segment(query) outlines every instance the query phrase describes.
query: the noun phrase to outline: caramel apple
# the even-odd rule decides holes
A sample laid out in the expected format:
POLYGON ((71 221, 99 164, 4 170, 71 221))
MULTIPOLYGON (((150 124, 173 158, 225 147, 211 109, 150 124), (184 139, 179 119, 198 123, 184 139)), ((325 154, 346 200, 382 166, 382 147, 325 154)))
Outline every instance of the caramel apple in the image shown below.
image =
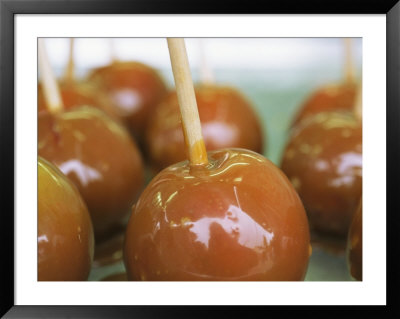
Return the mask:
POLYGON ((344 47, 344 64, 343 81, 336 83, 327 85, 319 88, 309 96, 305 102, 300 108, 296 115, 291 127, 294 127, 304 119, 322 112, 352 112, 356 99, 357 90, 359 89, 355 79, 355 74, 356 72, 353 59, 352 52, 353 51, 351 38, 343 38, 344 47))
POLYGON ((143 138, 145 129, 147 122, 155 107, 161 100, 167 92, 166 86, 158 73, 152 68, 142 63, 136 62, 126 62, 116 61, 111 64, 94 70, 88 75, 88 80, 99 87, 99 89, 107 93, 115 108, 115 111, 123 122, 128 126, 130 130, 138 139, 140 143, 143 138))
POLYGON ((137 147, 127 131, 103 112, 94 108, 82 107, 54 114, 48 113, 40 113, 38 119, 38 153, 56 165, 67 176, 76 184, 87 205, 91 215, 97 240, 113 228, 117 228, 128 214, 131 207, 142 188, 144 183, 144 176, 142 159, 137 147))
POLYGON ((78 281, 87 280, 90 270, 93 258, 94 246, 94 238, 91 220, 86 206, 75 186, 55 167, 39 156, 38 161, 38 281, 78 281))
POLYGON ((311 228, 317 232, 335 235, 343 238, 347 235, 351 220, 362 192, 362 124, 350 113, 320 113, 301 122, 294 130, 284 152, 281 167, 284 173, 288 176, 301 198, 308 215, 311 228))
MULTIPOLYGON (((101 109, 114 119, 117 120, 119 119, 112 104, 111 100, 109 100, 107 95, 89 83, 78 82, 75 77, 74 46, 74 38, 69 38, 69 57, 65 73, 61 81, 58 82, 58 88, 61 98, 63 106, 63 109, 71 109, 75 107, 79 107, 83 105, 87 105, 101 109)), ((45 98, 43 89, 41 84, 39 82, 38 89, 38 112, 48 112, 51 107, 47 103, 45 98)))
POLYGON ((296 192, 284 174, 266 158, 254 152, 243 149, 225 149, 206 153, 205 144, 201 134, 201 126, 183 39, 168 39, 171 60, 177 91, 185 139, 189 160, 172 165, 160 172, 148 185, 133 208, 126 232, 124 251, 125 266, 129 280, 211 281, 224 280, 303 280, 305 275, 311 250, 307 218, 301 202, 296 192))
POLYGON ((304 104, 302 105, 293 122, 292 127, 294 127, 304 119, 322 112, 345 111, 352 111, 355 101, 357 89, 357 85, 354 83, 340 83, 338 84, 332 84, 318 89, 309 96, 304 104))
POLYGON ((347 247, 347 256, 348 264, 350 271, 351 275, 357 280, 362 281, 362 220, 362 201, 360 201, 358 208, 353 218, 350 228, 348 236, 347 247))
MULTIPOLYGON (((111 102, 106 95, 98 90, 92 85, 88 83, 84 83, 73 81, 63 81, 59 83, 59 88, 63 105, 63 107, 67 110, 85 105, 97 108, 103 111, 115 120, 120 120, 111 102)), ((49 107, 46 102, 41 84, 38 84, 38 112, 48 112, 49 107)))
POLYGON ((192 166, 186 161, 170 166, 157 175, 147 187, 134 208, 127 227, 124 254, 127 272, 129 280, 170 280, 174 281, 219 280, 273 280, 277 281, 290 280, 303 280, 307 269, 310 252, 308 222, 303 206, 297 194, 283 173, 268 160, 256 153, 242 149, 226 149, 208 153, 209 164, 205 166, 192 166))
MULTIPOLYGON (((235 89, 229 87, 213 85, 202 85, 195 89, 197 105, 201 123, 201 127, 206 148, 210 150, 233 147, 248 149, 259 153, 263 152, 263 136, 260 122, 251 105, 241 93, 235 89)), ((170 92, 155 110, 152 121, 148 123, 146 138, 147 152, 154 170, 159 171, 168 166, 186 159, 184 136, 182 130, 181 117, 179 111, 179 106, 176 92, 170 92)))
POLYGON ((97 241, 108 234, 128 217, 129 211, 144 183, 143 163, 137 147, 126 129, 106 115, 103 111, 96 108, 83 106, 65 110, 59 93, 58 86, 48 61, 41 38, 39 44, 39 63, 41 79, 49 112, 42 112, 38 114, 38 154, 53 163, 68 177, 75 183, 87 205, 91 216, 97 241))

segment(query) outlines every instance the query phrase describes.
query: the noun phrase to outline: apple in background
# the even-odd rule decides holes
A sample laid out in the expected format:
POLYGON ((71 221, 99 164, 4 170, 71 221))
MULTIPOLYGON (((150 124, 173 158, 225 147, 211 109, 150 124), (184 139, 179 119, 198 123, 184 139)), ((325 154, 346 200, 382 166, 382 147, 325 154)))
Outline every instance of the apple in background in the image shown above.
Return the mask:
MULTIPOLYGON (((214 150, 232 147, 248 149, 259 153, 263 153, 263 136, 261 123, 250 103, 239 91, 231 87, 212 85, 203 85, 195 88, 196 100, 201 123, 203 137, 207 150, 214 150)), ((186 159, 187 157, 177 96, 175 92, 171 92, 160 104, 156 109, 153 117, 147 128, 146 141, 146 149, 153 169, 157 172, 168 166, 186 159)))
POLYGON ((127 125, 132 134, 136 137, 140 145, 143 139, 147 123, 151 117, 155 107, 160 102, 167 92, 167 88, 163 80, 157 71, 149 66, 139 62, 129 61, 116 61, 109 65, 92 70, 88 76, 87 81, 98 87, 99 90, 105 92, 113 103, 114 111, 123 123, 127 125))
POLYGON ((291 181, 301 198, 308 215, 311 229, 319 233, 334 235, 342 238, 346 238, 353 215, 357 207, 362 191, 362 124, 351 113, 333 112, 326 112, 315 115, 304 120, 295 127, 285 149, 281 164, 281 168, 291 181))

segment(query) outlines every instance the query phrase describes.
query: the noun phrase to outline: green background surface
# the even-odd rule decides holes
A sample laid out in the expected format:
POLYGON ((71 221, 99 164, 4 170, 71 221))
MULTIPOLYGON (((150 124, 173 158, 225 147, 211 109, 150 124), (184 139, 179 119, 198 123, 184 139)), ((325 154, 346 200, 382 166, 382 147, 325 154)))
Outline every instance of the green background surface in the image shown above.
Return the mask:
MULTIPOLYGON (((263 124, 264 134, 264 155, 278 166, 289 135, 288 127, 295 113, 307 97, 319 86, 341 80, 341 74, 342 70, 327 66, 325 68, 290 70, 247 70, 243 69, 215 70, 214 75, 217 83, 231 86, 236 88, 250 100, 258 114, 263 124)), ((313 252, 310 259, 308 271, 305 280, 310 281, 346 281, 351 280, 344 255, 337 255, 313 246, 313 252)), ((91 270, 89 280, 98 280, 110 274, 124 271, 124 264, 120 262, 113 265, 91 270)), ((159 71, 172 89, 173 81, 171 69, 159 71)), ((195 82, 199 79, 196 70, 192 75, 195 82)))

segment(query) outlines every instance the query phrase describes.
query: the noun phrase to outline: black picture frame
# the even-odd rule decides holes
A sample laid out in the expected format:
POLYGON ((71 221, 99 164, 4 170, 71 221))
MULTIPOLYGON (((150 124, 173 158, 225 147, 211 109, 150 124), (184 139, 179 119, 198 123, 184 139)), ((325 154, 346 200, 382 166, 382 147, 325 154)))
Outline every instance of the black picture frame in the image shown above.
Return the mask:
POLYGON ((242 316, 249 312, 258 311, 270 315, 284 315, 288 313, 299 315, 310 315, 328 311, 327 307, 316 307, 312 311, 307 307, 271 307, 267 310, 263 307, 239 307, 235 309, 224 307, 177 307, 165 306, 161 307, 137 306, 15 306, 14 301, 14 179, 15 175, 14 158, 14 20, 16 14, 118 14, 123 13, 150 14, 225 14, 229 13, 266 14, 386 14, 387 28, 387 132, 387 164, 386 168, 387 184, 387 306, 371 307, 351 307, 345 306, 329 307, 330 315, 347 315, 355 316, 368 311, 369 315, 383 317, 399 316, 398 295, 399 275, 398 248, 399 238, 397 229, 399 225, 396 213, 399 212, 396 183, 399 179, 397 166, 400 161, 398 142, 400 134, 400 19, 400 2, 396 0, 335 0, 277 1, 273 3, 249 1, 243 2, 219 2, 206 0, 193 2, 187 1, 139 0, 132 1, 116 0, 56 0, 50 1, 28 0, 0 0, 1 38, 0 56, 1 60, 0 71, 0 180, 3 185, 1 193, 1 249, 1 306, 0 315, 10 318, 51 318, 78 317, 82 318, 181 317, 203 317, 210 314, 227 317, 231 311, 237 315, 242 316))

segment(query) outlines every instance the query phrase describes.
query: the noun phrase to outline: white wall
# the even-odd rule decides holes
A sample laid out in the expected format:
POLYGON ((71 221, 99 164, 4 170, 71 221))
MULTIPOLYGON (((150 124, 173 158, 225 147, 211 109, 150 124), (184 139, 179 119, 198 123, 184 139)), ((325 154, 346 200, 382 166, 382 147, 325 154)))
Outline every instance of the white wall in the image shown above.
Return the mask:
MULTIPOLYGON (((240 68, 255 69, 299 69, 329 66, 333 68, 343 68, 344 50, 343 39, 337 38, 206 38, 202 39, 190 38, 185 40, 191 66, 195 68, 199 66, 201 57, 201 47, 203 47, 210 68, 236 69, 240 68)), ((75 60, 77 69, 84 70, 109 63, 111 59, 111 51, 120 60, 139 60, 160 69, 170 68, 170 62, 165 38, 116 38, 112 39, 94 38, 78 38, 75 42, 75 60)), ((68 38, 48 38, 46 43, 51 62, 55 70, 60 70, 65 66, 68 56, 68 38)), ((358 66, 361 67, 362 40, 356 37, 353 41, 353 55, 358 66)))

